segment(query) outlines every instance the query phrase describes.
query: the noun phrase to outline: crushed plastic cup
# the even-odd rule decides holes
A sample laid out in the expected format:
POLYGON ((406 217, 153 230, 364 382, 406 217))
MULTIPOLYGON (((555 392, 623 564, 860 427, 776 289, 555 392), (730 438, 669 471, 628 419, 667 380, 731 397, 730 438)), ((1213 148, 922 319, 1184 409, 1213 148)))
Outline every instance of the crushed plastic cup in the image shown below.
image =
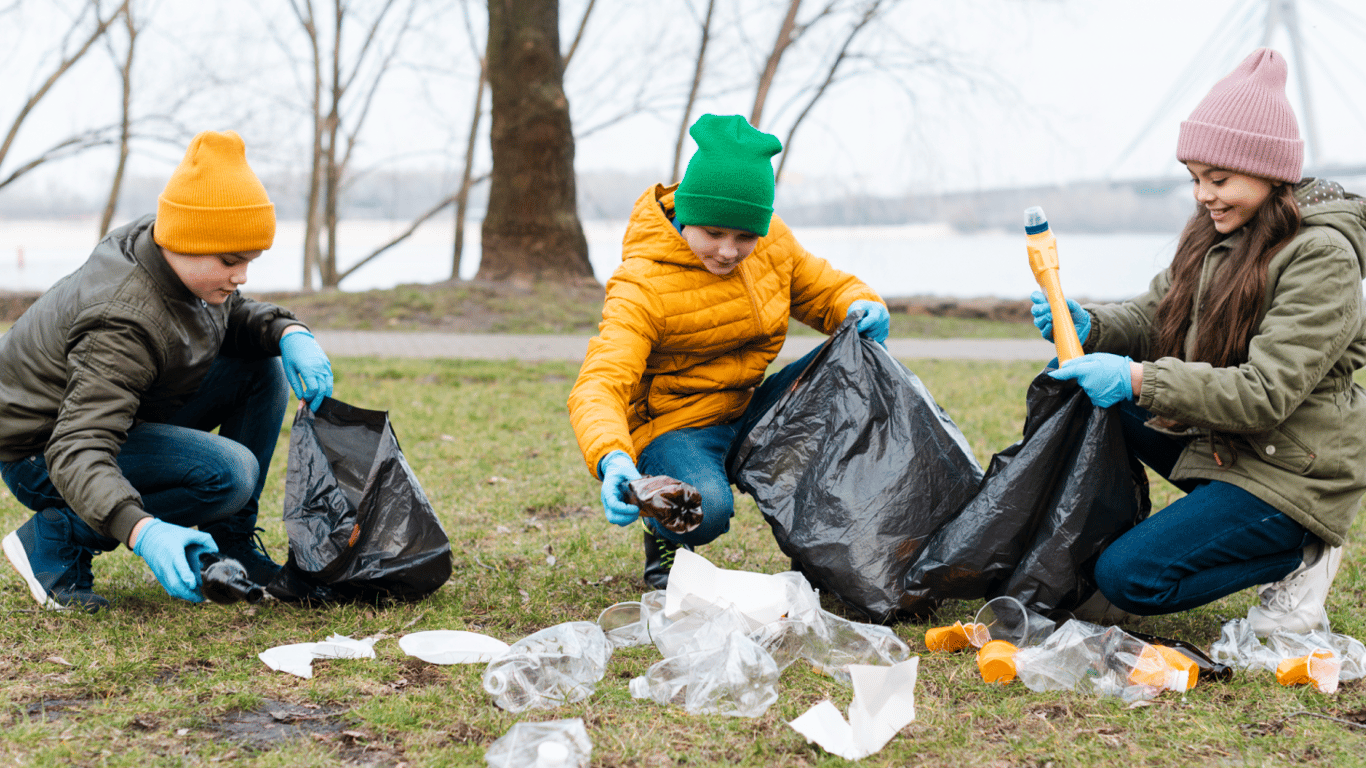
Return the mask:
POLYGON ((991 640, 979 649, 977 655, 977 664, 984 681, 990 683, 1010 683, 1016 676, 1016 656, 1018 649, 1015 645, 1005 640, 991 640))
POLYGON ((539 722, 517 722, 485 751, 485 760, 489 768, 583 768, 589 764, 593 747, 581 718, 539 722))
POLYGON ((1276 669, 1277 682, 1284 686, 1311 684, 1321 693, 1330 694, 1336 692, 1340 680, 1341 664, 1332 651, 1325 649, 1316 649, 1308 655, 1284 659, 1278 665, 1276 669))
POLYGON ((978 611, 972 622, 985 628, 985 632, 978 632, 973 639, 982 640, 973 644, 980 648, 985 645, 986 639, 1007 641, 1019 648, 1032 646, 1043 642, 1056 629, 1056 623, 1040 614, 1027 608, 1020 600, 1007 595, 990 599, 978 611))
POLYGON ((938 651, 955 652, 971 646, 979 648, 987 643, 990 639, 986 626, 981 624, 973 623, 966 625, 959 621, 950 626, 932 628, 926 632, 925 642, 929 651, 938 651))
POLYGON ((637 601, 616 603, 603 610, 597 618, 598 625, 615 648, 633 647, 648 644, 650 640, 645 620, 646 615, 641 602, 637 601))

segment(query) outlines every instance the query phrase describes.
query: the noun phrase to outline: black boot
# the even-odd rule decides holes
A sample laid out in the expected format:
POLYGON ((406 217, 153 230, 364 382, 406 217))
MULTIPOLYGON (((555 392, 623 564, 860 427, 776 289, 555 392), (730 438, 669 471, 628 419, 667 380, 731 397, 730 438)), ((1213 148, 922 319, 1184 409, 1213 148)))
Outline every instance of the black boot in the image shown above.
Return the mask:
POLYGON ((226 519, 200 526, 200 530, 212 536, 219 550, 220 557, 235 559, 243 566, 252 582, 262 586, 268 585, 274 578, 281 566, 272 560, 266 552, 259 535, 262 529, 255 527, 257 515, 244 510, 226 519))
POLYGON ((681 545, 661 537, 646 525, 644 531, 645 565, 643 577, 648 585, 657 590, 663 590, 667 588, 670 570, 673 566, 676 552, 681 546, 692 552, 693 547, 689 545, 681 545))

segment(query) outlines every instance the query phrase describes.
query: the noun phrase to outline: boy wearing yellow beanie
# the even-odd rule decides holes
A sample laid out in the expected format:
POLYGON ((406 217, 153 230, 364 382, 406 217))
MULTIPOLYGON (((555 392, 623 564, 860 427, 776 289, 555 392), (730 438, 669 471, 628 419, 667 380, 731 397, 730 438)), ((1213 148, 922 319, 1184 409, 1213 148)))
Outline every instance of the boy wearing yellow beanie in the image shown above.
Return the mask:
POLYGON ((805 366, 805 358, 765 380, 764 373, 783 345, 790 316, 829 334, 850 314, 860 313, 859 333, 880 343, 887 337, 889 317, 885 306, 871 287, 807 252, 773 210, 775 180, 770 158, 782 149, 778 138, 753 128, 742 116, 703 115, 689 130, 698 146, 679 185, 648 189, 636 202, 623 243, 623 261, 608 282, 599 335, 592 340, 568 403, 575 432, 589 471, 602 480, 601 497, 607 521, 625 527, 636 521, 640 510, 626 499, 626 484, 644 474, 669 476, 695 486, 701 492, 703 523, 682 535, 644 519, 645 581, 655 589, 665 588, 676 548, 705 544, 727 531, 734 511, 726 454, 805 366))
POLYGON ((124 543, 144 560, 169 595, 201 602, 199 556, 213 552, 242 561, 253 581, 266 585, 279 568, 261 549, 256 526, 259 499, 287 405, 289 386, 316 409, 333 388, 330 363, 306 327, 285 309, 241 296, 249 264, 274 242, 274 205, 246 161, 243 140, 230 130, 196 135, 158 200, 158 211, 109 233, 80 268, 54 285, 0 339, 0 475, 17 499, 36 514, 2 541, 5 555, 44 608, 96 611, 110 604, 93 590, 92 556, 124 543))

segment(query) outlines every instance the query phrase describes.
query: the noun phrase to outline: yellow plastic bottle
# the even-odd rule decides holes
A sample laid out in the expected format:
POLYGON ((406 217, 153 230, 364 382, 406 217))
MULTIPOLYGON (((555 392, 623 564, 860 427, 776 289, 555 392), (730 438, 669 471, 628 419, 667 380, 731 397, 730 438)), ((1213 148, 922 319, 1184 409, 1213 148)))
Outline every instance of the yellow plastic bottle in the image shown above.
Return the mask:
POLYGON ((1080 356, 1083 352, 1060 284, 1059 265, 1056 242, 1041 207, 1033 206, 1025 210, 1026 243, 1030 266, 1035 278, 1047 297, 1051 311, 1053 323, 1053 334, 1059 365, 1080 356))

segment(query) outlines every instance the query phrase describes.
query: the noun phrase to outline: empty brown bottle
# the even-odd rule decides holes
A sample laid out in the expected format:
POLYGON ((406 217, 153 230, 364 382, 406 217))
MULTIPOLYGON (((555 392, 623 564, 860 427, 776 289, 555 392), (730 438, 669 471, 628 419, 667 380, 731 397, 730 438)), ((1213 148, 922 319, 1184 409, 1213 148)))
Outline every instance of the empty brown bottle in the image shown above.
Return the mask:
POLYGON ((689 484, 667 476, 645 476, 628 483, 626 500, 639 508, 642 516, 653 518, 670 531, 677 533, 687 533, 697 528, 703 520, 700 491, 689 484))

